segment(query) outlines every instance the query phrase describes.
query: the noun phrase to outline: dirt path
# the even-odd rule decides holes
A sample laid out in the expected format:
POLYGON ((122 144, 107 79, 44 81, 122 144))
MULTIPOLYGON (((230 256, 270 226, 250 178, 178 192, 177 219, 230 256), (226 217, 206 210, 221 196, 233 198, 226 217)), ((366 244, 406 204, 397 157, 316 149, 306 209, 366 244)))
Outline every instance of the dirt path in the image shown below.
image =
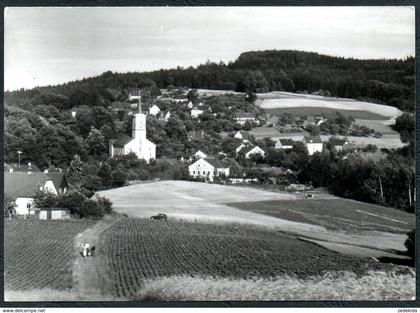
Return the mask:
POLYGON ((116 213, 111 215, 106 215, 103 219, 99 221, 92 227, 81 233, 75 238, 74 247, 76 258, 73 268, 73 287, 76 293, 82 297, 84 301, 117 300, 111 291, 113 289, 107 273, 107 267, 102 248, 102 233, 108 229, 124 217, 116 213), (96 249, 94 257, 83 258, 80 254, 81 247, 83 243, 88 243, 96 246, 96 249))

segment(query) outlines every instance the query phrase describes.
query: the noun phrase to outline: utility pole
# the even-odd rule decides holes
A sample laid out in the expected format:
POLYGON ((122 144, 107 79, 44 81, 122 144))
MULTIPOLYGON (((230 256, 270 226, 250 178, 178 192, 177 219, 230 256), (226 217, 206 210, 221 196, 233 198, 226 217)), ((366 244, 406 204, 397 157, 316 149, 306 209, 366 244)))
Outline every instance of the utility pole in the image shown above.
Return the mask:
POLYGON ((18 155, 18 167, 20 167, 20 163, 22 151, 17 151, 18 155))

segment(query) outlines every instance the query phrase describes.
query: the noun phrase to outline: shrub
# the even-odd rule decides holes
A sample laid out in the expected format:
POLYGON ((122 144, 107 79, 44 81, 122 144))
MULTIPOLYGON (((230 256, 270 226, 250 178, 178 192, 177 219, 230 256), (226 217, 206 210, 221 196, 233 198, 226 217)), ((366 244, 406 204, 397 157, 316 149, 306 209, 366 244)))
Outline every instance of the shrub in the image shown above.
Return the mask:
POLYGON ((407 249, 407 253, 414 261, 415 257, 415 228, 407 233, 408 237, 405 242, 405 246, 407 249))
POLYGON ((69 209, 71 214, 76 215, 80 215, 80 210, 86 198, 81 192, 75 191, 70 191, 70 192, 60 195, 58 201, 58 206, 60 207, 69 209))
POLYGON ((34 200, 33 202, 35 207, 40 208, 46 208, 57 207, 58 201, 58 197, 53 193, 49 191, 40 191, 42 190, 35 192, 34 200))
POLYGON ((102 206, 101 206, 95 201, 90 199, 86 199, 82 204, 82 205, 80 209, 80 217, 83 218, 99 218, 103 217, 105 213, 102 206))
POLYGON ((112 211, 112 202, 108 199, 104 197, 101 197, 97 196, 96 201, 99 207, 101 207, 103 211, 107 214, 111 213, 112 211))

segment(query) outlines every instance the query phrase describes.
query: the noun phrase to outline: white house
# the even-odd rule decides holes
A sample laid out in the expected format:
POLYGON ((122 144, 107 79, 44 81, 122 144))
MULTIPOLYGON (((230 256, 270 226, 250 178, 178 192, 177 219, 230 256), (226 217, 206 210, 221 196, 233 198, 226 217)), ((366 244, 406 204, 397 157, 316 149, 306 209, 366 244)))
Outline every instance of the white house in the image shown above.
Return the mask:
POLYGON ((285 150, 289 149, 293 149, 294 141, 291 139, 286 138, 284 139, 279 139, 275 144, 275 148, 278 149, 283 149, 285 150))
POLYGON ((21 171, 15 171, 11 168, 4 172, 4 199, 8 202, 13 203, 16 211, 16 214, 21 215, 35 214, 35 209, 33 204, 34 196, 37 191, 47 191, 57 195, 58 193, 51 178, 39 171, 29 171, 25 172, 21 171))
POLYGON ((241 140, 245 142, 248 142, 250 137, 249 133, 245 131, 238 131, 234 136, 234 138, 236 138, 241 140))
POLYGON ((248 121, 252 122, 256 122, 256 119, 255 114, 251 113, 242 112, 238 112, 235 116, 235 121, 239 124, 243 125, 248 121))
POLYGON ((205 179, 209 181, 214 181, 214 178, 222 175, 229 176, 230 169, 229 166, 222 161, 217 159, 207 158, 203 158, 198 160, 189 166, 189 175, 192 177, 205 179))
POLYGON ((196 153, 195 152, 191 158, 192 159, 193 157, 197 159, 203 158, 207 158, 208 156, 207 154, 200 150, 199 149, 196 153))
POLYGON ((258 154, 262 156, 263 158, 265 155, 265 151, 260 148, 261 147, 255 146, 247 146, 240 150, 239 152, 244 153, 246 159, 249 159, 251 156, 252 155, 258 154))
POLYGON ((167 122, 171 116, 171 115, 170 111, 167 111, 163 116, 162 118, 167 122))
POLYGON ((140 97, 138 107, 138 112, 134 116, 133 120, 132 135, 131 137, 127 135, 123 134, 119 138, 110 141, 109 149, 109 153, 111 157, 122 155, 126 155, 130 153, 136 154, 139 159, 143 159, 149 163, 149 161, 156 158, 156 145, 150 141, 146 137, 146 115, 142 113, 141 104, 141 99, 140 97))
POLYGON ((159 107, 157 105, 153 105, 149 110, 149 114, 154 115, 152 116, 157 116, 161 111, 159 107))
POLYGON ((308 151, 308 155, 312 155, 317 152, 322 152, 323 150, 323 143, 320 137, 321 136, 305 136, 304 139, 304 143, 308 151))

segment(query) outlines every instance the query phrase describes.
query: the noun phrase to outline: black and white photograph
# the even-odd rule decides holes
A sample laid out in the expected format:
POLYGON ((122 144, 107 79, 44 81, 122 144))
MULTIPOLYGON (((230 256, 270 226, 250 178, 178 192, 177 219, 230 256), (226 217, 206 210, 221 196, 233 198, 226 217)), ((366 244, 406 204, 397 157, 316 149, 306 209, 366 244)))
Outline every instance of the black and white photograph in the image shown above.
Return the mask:
POLYGON ((4 302, 40 302, 111 301, 145 303, 175 301, 413 301, 416 297, 415 240, 416 217, 415 160, 415 6, 298 6, 54 7, 10 7, 4 10, 4 302))

